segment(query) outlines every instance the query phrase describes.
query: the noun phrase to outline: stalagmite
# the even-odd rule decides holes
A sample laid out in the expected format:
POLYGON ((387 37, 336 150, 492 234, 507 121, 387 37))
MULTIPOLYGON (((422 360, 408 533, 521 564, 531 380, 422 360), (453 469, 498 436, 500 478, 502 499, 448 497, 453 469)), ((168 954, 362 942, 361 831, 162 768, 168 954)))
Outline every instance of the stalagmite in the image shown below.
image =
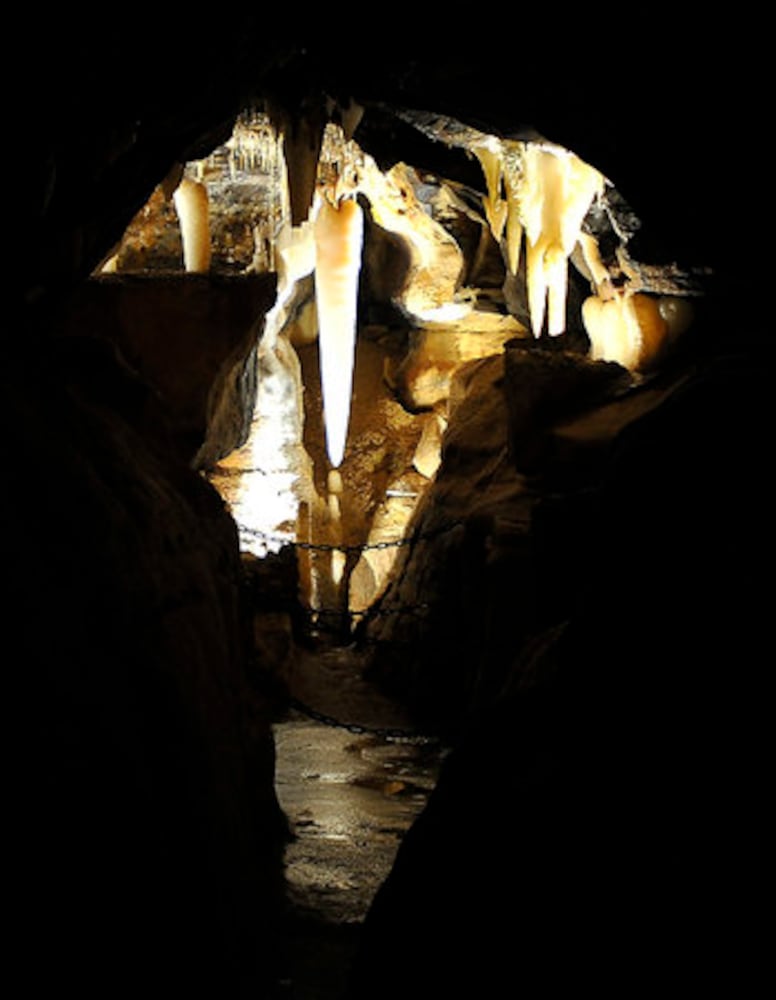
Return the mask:
POLYGON ((209 201, 206 187, 200 182, 184 177, 175 190, 173 198, 180 225, 183 248, 184 265, 186 272, 206 272, 210 269, 211 253, 209 218, 209 201))
POLYGON ((590 296, 582 305, 582 318, 591 343, 590 356, 595 360, 614 361, 633 371, 646 372, 663 358, 675 341, 691 323, 692 307, 684 300, 673 297, 657 297, 638 292, 625 292, 605 300, 597 296, 590 296))
POLYGON ((611 361, 616 362, 631 370, 636 368, 641 351, 642 338, 637 319, 631 307, 630 297, 618 295, 607 300, 594 296, 587 298, 583 304, 581 312, 584 325, 591 343, 589 356, 594 360, 611 361))
POLYGON ((363 213, 356 199, 346 199, 334 207, 324 196, 315 221, 316 272, 315 277, 319 332, 319 347, 325 431, 328 455, 333 467, 338 468, 344 456, 349 421, 355 348, 358 291, 363 235, 363 213))
POLYGON ((278 235, 275 246, 279 292, 284 294, 291 289, 293 285, 315 269, 315 243, 312 223, 307 221, 298 226, 285 225, 278 235))
MULTIPOLYGON (((328 526, 331 543, 335 546, 342 543, 342 522, 341 497, 343 490, 342 477, 337 469, 330 469, 327 478, 327 492, 328 526)), ((331 552, 331 579, 335 587, 339 587, 343 579, 345 567, 345 554, 343 549, 334 547, 331 552)))
POLYGON ((508 267, 512 275, 516 275, 518 270, 523 236, 523 228, 518 207, 514 199, 508 198, 508 204, 506 226, 507 258, 508 267))

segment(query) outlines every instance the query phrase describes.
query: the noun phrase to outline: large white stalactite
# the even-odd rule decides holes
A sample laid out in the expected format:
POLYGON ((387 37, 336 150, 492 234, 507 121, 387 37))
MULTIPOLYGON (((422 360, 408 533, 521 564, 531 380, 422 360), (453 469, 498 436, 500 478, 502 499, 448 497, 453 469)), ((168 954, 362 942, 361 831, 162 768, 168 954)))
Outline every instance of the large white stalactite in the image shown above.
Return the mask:
POLYGON ((335 205, 323 196, 314 223, 316 304, 318 315, 320 365, 326 442, 329 459, 334 468, 338 468, 344 457, 350 413, 356 335, 358 290, 363 240, 363 212, 355 198, 346 198, 335 205))
MULTIPOLYGON (((326 445, 330 463, 336 470, 344 458, 349 420, 357 324, 357 306, 364 233, 363 212, 355 196, 360 195, 369 202, 373 220, 380 227, 401 237, 410 256, 410 273, 402 293, 402 306, 410 315, 425 316, 454 299, 463 262, 462 253, 453 237, 428 215, 414 197, 405 165, 397 164, 386 174, 348 138, 348 133, 334 125, 326 134, 318 170, 318 188, 307 221, 297 225, 292 214, 278 236, 276 248, 279 276, 279 302, 290 294, 293 284, 310 271, 315 273, 316 307, 326 445)), ((296 175, 287 171, 289 203, 296 175)))

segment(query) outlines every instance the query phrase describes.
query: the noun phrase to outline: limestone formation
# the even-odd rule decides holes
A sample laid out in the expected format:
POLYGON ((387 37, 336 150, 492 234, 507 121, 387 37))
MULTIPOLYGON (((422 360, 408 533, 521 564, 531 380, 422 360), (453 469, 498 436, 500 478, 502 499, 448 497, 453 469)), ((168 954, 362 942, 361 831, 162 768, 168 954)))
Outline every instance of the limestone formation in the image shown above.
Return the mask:
POLYGON ((205 273, 209 270, 211 261, 211 245, 209 211, 209 201, 207 189, 203 184, 189 177, 184 177, 175 191, 173 197, 181 228, 184 269, 188 272, 205 273))

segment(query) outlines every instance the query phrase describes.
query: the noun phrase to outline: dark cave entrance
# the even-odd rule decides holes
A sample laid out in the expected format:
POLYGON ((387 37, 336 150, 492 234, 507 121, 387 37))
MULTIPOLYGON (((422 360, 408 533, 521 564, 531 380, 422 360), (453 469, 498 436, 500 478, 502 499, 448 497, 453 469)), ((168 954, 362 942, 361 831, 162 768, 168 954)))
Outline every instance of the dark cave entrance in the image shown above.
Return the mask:
MULTIPOLYGON (((386 161, 358 196, 366 227, 349 454, 335 470, 325 455, 313 279, 302 272, 277 296, 279 196, 258 196, 249 171, 278 176, 277 139, 264 128, 183 167, 153 197, 86 293, 104 297, 76 316, 75 331, 111 341, 168 405, 173 444, 170 455, 138 387, 96 353, 48 352, 42 385, 67 384, 36 406, 11 393, 19 427, 55 426, 63 538, 97 538, 95 550, 76 558, 60 538, 33 563, 55 570, 48 630, 23 606, 24 637, 45 631, 32 666, 60 702, 35 729, 60 815, 72 817, 67 791, 75 773, 79 808, 113 835, 128 813, 114 774, 140 808, 130 827, 142 849, 120 888, 133 900, 160 899, 185 918, 169 950, 164 915, 149 922, 143 942, 173 970, 222 947, 228 967, 271 963, 272 907, 255 935, 253 904, 273 898, 273 881, 255 859, 277 859, 266 724, 275 725, 282 764, 298 768, 286 787, 302 878, 294 891, 332 904, 345 934, 301 905, 291 922, 291 968, 278 989, 322 995, 317 957, 326 957, 339 990, 352 970, 357 997, 481 989, 483 966, 505 972, 519 940, 523 982, 570 965, 585 972, 602 939, 627 971, 666 955, 687 930, 660 902, 678 899, 694 928, 683 966, 699 968, 700 941, 722 911, 697 872, 714 869, 727 848, 714 794, 748 812, 728 768, 758 731, 736 725, 752 708, 720 678, 730 665, 752 662, 751 633, 740 625, 758 604, 743 552, 756 549, 755 517, 742 498, 760 460, 750 384, 697 365, 693 352, 709 325, 699 289, 706 274, 632 259, 629 210, 609 185, 588 210, 568 259, 567 330, 533 329, 541 287, 558 318, 559 246, 534 234, 514 269, 513 156, 519 156, 548 204, 562 201, 558 151, 483 133, 446 118, 401 110, 386 135, 413 133, 413 151, 428 140, 465 170, 406 164, 384 185, 386 161), (210 186, 210 244, 202 255, 202 216, 173 200, 184 176, 193 196, 210 186), (343 863, 343 844, 373 836, 378 853, 361 873, 343 863), (251 632, 248 671, 232 638, 247 591, 251 632), (432 732, 452 754, 405 747, 397 732, 432 732), (342 917, 343 899, 384 884, 359 932, 365 897, 342 917), (365 825, 338 823, 348 809, 344 791, 372 810, 365 825), (732 721, 741 741, 722 749, 707 719, 732 721), (219 481, 235 519, 224 520, 203 480, 219 481), (163 850, 142 824, 149 800, 161 821, 163 850), (699 310, 690 337, 673 342, 690 303, 699 310), (446 956, 439 964, 423 950, 432 924, 446 956), (578 900, 602 899, 615 920, 577 908, 578 900), (201 894, 187 879, 194 868, 217 874, 201 894), (417 208, 422 238, 399 222, 409 203, 417 208), (509 857, 497 886, 481 860, 509 857), (504 894, 514 904, 508 925, 497 917, 504 894), (314 837, 333 851, 310 862, 314 837), (252 480, 262 486, 250 501, 236 495, 252 480), (223 903, 244 896, 244 921, 223 903), (55 670, 67 661, 85 665, 75 677, 55 670), (387 879, 390 856, 415 831, 387 879), (84 608, 101 610, 88 636, 84 608), (114 718, 107 709, 127 702, 133 709, 114 718), (621 932, 630 922, 643 949, 621 932), (728 476, 714 476, 722 452, 728 476)), ((81 891, 62 871, 94 870, 91 844, 73 819, 70 848, 46 863, 65 900, 81 891)), ((20 523, 43 523, 52 513, 41 498, 16 515, 20 523)), ((113 972, 125 956, 114 938, 106 960, 113 972)), ((13 540, 33 594, 36 583, 19 540, 13 540)), ((32 364, 26 378, 37 391, 42 373, 32 364)), ((110 890, 90 896, 110 911, 110 890)), ((80 970, 76 952, 67 957, 74 981, 80 970)), ((38 830, 55 828, 44 807, 38 830)))
MULTIPOLYGON (((391 209, 374 199, 367 217, 346 459, 333 469, 326 450, 314 280, 294 256, 306 248, 279 239, 278 150, 262 119, 259 139, 243 139, 184 172, 202 186, 211 171, 210 205, 218 205, 206 271, 280 273, 280 291, 247 358, 256 375, 231 404, 252 407, 233 448, 211 443, 202 470, 225 498, 239 528, 257 661, 283 687, 282 709, 273 726, 278 755, 275 784, 294 835, 285 853, 289 898, 286 985, 302 997, 338 996, 344 988, 372 899, 391 871, 399 844, 427 804, 449 747, 523 682, 519 649, 552 649, 583 579, 577 562, 591 555, 580 539, 602 457, 626 425, 662 404, 677 383, 635 363, 632 345, 657 343, 698 292, 690 276, 643 268, 620 256, 613 290, 630 280, 640 290, 632 297, 597 297, 602 347, 594 354, 579 316, 587 282, 611 282, 593 233, 581 229, 574 261, 562 262, 578 276, 564 288, 573 322, 562 338, 531 335, 526 262, 518 274, 509 274, 510 237, 494 238, 495 217, 510 210, 503 179, 492 181, 493 158, 480 149, 485 185, 480 195, 409 167, 397 187, 405 204, 413 197, 433 235, 383 227, 391 209), (417 245, 429 256, 419 269, 417 245)), ((163 271, 176 259, 195 271, 197 256, 170 237, 170 210, 149 204, 110 269, 151 273, 156 252, 163 271)))

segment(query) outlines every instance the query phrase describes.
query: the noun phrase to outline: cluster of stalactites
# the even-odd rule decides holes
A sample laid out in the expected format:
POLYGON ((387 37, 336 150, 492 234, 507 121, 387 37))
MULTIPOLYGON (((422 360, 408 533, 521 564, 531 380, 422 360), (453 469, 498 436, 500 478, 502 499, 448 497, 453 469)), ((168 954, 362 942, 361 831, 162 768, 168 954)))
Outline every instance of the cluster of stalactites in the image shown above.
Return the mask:
POLYGON ((358 116, 357 110, 350 109, 345 128, 334 126, 327 120, 332 108, 326 108, 326 114, 302 121, 275 114, 282 137, 286 171, 288 220, 278 242, 281 283, 285 286, 312 271, 315 276, 315 295, 325 438, 329 461, 335 470, 344 458, 350 416, 357 322, 357 304, 363 240, 363 212, 356 198, 357 183, 354 179, 354 155, 350 135, 358 116))
POLYGON ((525 143, 487 137, 473 149, 483 168, 487 192, 483 202, 486 218, 496 242, 505 241, 507 265, 512 274, 517 274, 523 242, 525 246, 526 279, 529 313, 533 335, 540 336, 546 323, 549 335, 556 336, 565 331, 568 270, 568 261, 582 235, 582 224, 592 204, 604 191, 605 179, 601 173, 564 148, 544 143, 525 143))
POLYGON ((507 267, 513 275, 517 274, 524 246, 528 312, 533 335, 539 337, 545 328, 551 337, 565 332, 569 259, 576 249, 584 264, 593 292, 582 307, 582 320, 590 341, 590 356, 595 360, 614 361, 633 371, 643 371, 655 366, 692 322, 692 307, 686 299, 646 294, 640 287, 629 282, 617 287, 602 260, 595 237, 583 229, 584 220, 596 200, 604 195, 607 182, 601 173, 568 150, 551 144, 502 140, 486 135, 473 147, 484 174, 486 194, 483 200, 484 215, 495 240, 503 246, 507 267))
POLYGON ((231 136, 224 146, 230 175, 234 178, 239 172, 266 174, 274 178, 278 165, 279 155, 279 138, 267 115, 261 114, 241 116, 236 122, 231 136))

